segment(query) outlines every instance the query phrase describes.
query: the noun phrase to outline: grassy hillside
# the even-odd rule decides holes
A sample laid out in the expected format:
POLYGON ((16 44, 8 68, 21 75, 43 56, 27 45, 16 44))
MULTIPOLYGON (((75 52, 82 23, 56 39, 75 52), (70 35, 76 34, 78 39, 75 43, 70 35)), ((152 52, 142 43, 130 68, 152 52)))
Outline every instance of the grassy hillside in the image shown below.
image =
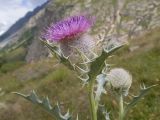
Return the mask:
MULTIPOLYGON (((11 52, 13 53, 8 53, 1 57, 0 74, 0 118, 3 120, 53 120, 49 114, 45 113, 42 109, 37 106, 33 105, 27 101, 11 93, 11 92, 16 91, 24 93, 29 93, 31 89, 35 89, 40 96, 48 96, 54 105, 59 100, 63 110, 67 110, 68 107, 75 116, 78 112, 79 114, 80 120, 90 120, 89 116, 87 96, 85 92, 85 88, 82 88, 82 82, 76 78, 76 74, 69 70, 64 66, 59 64, 57 60, 52 58, 47 59, 42 61, 31 63, 25 63, 23 60, 23 55, 25 52, 22 47, 15 50, 11 52)), ((156 29, 143 36, 131 41, 130 45, 117 52, 115 56, 108 60, 108 63, 113 64, 113 67, 124 67, 132 73, 133 77, 133 84, 131 88, 131 93, 136 95, 138 91, 140 83, 144 83, 149 86, 149 85, 158 84, 160 83, 160 73, 159 75, 160 67, 160 29, 156 29)), ((156 87, 132 110, 128 116, 128 120, 159 120, 160 118, 159 114, 160 108, 160 86, 156 87)), ((115 119, 116 115, 113 111, 118 108, 116 103, 112 100, 113 105, 107 103, 109 96, 105 96, 103 101, 111 112, 111 118, 115 119)))

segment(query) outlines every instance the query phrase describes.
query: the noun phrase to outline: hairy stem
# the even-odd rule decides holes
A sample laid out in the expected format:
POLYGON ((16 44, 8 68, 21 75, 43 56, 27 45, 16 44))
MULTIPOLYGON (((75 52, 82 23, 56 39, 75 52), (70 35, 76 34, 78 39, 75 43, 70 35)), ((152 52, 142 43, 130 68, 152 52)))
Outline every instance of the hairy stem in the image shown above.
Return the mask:
POLYGON ((95 100, 94 93, 94 80, 92 80, 89 84, 88 88, 88 92, 90 105, 90 111, 92 120, 97 120, 97 112, 98 106, 95 100))
POLYGON ((123 96, 122 93, 119 97, 119 120, 124 120, 124 111, 123 100, 123 96))

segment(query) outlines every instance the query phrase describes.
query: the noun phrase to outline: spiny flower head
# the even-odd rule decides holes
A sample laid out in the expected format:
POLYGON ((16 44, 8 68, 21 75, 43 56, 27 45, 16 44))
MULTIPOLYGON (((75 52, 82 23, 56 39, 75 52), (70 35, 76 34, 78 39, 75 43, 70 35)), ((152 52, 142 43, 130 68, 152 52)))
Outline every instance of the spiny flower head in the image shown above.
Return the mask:
POLYGON ((128 93, 129 88, 131 87, 132 81, 132 76, 129 74, 130 73, 122 68, 115 68, 111 70, 108 74, 107 78, 110 82, 113 87, 118 89, 122 89, 125 95, 129 94, 128 93))
POLYGON ((57 42, 67 40, 69 40, 80 35, 84 33, 90 28, 93 23, 93 22, 94 21, 89 18, 85 16, 72 16, 72 17, 65 19, 56 23, 57 24, 53 24, 45 31, 47 32, 43 35, 43 39, 44 38, 52 42, 57 42))

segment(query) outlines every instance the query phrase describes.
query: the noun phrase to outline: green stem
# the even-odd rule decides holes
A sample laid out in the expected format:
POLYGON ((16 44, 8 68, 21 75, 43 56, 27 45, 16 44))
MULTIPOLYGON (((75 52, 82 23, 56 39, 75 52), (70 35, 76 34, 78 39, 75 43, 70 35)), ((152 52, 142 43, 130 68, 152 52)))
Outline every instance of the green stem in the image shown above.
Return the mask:
POLYGON ((90 109, 91 116, 92 120, 97 120, 97 108, 98 110, 97 104, 94 97, 94 81, 92 80, 89 84, 88 89, 88 94, 89 92, 88 96, 89 94, 90 109))
POLYGON ((124 120, 124 111, 123 100, 123 96, 122 93, 119 97, 119 120, 124 120))

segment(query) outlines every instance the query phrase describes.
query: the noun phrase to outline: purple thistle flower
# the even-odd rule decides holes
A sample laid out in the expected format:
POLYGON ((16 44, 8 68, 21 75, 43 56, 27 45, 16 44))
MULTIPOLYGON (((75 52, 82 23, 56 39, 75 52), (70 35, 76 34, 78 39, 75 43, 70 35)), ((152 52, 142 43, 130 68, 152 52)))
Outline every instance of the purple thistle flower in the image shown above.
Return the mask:
POLYGON ((65 40, 69 40, 78 36, 84 33, 92 26, 93 22, 94 21, 90 19, 85 16, 73 16, 71 17, 66 19, 56 23, 57 24, 52 24, 46 31, 46 33, 44 33, 43 38, 44 38, 52 42, 56 42, 65 40))

